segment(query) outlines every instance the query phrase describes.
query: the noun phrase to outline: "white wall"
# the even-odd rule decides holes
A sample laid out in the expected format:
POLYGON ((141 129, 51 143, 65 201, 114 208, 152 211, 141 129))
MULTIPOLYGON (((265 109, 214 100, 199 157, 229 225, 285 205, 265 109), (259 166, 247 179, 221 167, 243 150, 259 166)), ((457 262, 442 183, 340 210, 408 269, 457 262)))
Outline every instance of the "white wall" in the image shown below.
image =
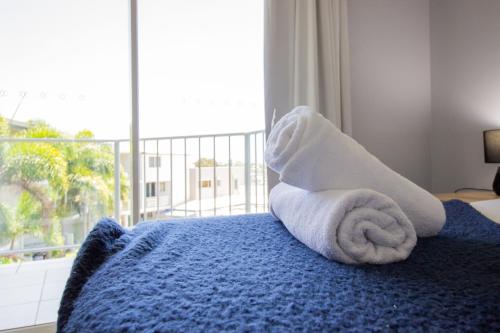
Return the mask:
POLYGON ((429 188, 431 181, 431 160, 430 134, 431 124, 430 87, 430 46, 429 23, 429 0, 349 0, 348 14, 351 61, 351 92, 353 137, 389 166, 423 187, 429 188))
POLYGON ((431 46, 433 134, 432 145, 432 186, 434 191, 448 191, 461 187, 483 187, 490 188, 497 165, 484 164, 482 133, 484 129, 500 128, 500 0, 431 0, 431 46))
POLYGON ((450 191, 462 187, 490 187, 497 165, 484 165, 482 134, 484 129, 500 128, 500 0, 348 0, 348 9, 351 75, 352 136, 389 166, 420 185, 434 192, 450 191))

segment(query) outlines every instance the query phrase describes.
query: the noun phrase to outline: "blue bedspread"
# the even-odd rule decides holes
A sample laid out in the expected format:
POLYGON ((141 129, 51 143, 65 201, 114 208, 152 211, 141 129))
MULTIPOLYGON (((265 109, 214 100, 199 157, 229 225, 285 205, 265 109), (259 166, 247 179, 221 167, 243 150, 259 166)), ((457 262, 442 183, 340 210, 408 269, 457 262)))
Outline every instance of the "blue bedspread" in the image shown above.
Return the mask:
POLYGON ((500 330, 500 227, 484 217, 468 205, 458 201, 446 202, 447 222, 439 237, 420 239, 410 258, 405 262, 381 266, 350 266, 329 261, 300 243, 288 233, 281 223, 268 214, 228 217, 178 220, 167 222, 140 223, 133 231, 126 231, 111 220, 102 220, 88 236, 75 261, 59 310, 58 328, 59 332, 134 332, 309 331, 349 331, 358 332, 375 331, 422 332, 437 331, 452 332, 473 331, 492 332, 500 330))

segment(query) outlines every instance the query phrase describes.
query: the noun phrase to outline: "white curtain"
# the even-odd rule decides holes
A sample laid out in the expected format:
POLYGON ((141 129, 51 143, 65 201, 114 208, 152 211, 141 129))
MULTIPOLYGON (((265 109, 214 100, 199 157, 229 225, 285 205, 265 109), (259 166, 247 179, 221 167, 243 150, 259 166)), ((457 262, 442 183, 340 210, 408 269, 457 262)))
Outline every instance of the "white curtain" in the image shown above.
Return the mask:
MULTIPOLYGON (((274 111, 276 111, 276 120, 298 105, 309 105, 322 114, 345 132, 351 134, 348 36, 347 31, 347 0, 265 0, 264 33, 264 48, 266 133, 269 134, 274 111)), ((271 188, 277 181, 276 175, 269 174, 269 184, 271 188)))
POLYGON ((265 0, 265 65, 266 125, 269 130, 273 112, 276 108, 277 119, 297 105, 308 104, 346 132, 350 133, 349 100, 349 61, 347 27, 347 0, 265 0))

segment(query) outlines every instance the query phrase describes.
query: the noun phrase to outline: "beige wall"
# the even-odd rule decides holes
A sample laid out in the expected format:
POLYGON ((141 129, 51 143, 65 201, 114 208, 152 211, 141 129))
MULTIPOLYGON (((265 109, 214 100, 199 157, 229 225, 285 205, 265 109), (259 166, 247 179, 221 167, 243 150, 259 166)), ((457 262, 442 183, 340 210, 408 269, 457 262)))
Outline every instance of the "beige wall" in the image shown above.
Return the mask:
POLYGON ((490 188, 497 165, 484 164, 482 133, 484 129, 500 128, 500 0, 431 0, 431 57, 432 79, 432 110, 433 114, 432 129, 432 186, 434 191, 448 191, 461 187, 483 187, 490 188))
POLYGON ((351 61, 351 92, 353 137, 389 166, 423 187, 429 188, 431 183, 431 160, 430 131, 431 127, 429 5, 429 0, 349 0, 348 14, 351 61))

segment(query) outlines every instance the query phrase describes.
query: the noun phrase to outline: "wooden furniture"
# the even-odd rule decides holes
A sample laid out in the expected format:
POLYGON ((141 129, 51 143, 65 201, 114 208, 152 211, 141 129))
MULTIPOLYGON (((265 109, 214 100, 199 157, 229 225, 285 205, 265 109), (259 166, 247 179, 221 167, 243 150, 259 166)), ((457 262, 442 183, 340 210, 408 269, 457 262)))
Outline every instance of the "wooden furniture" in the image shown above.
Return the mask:
POLYGON ((454 200, 454 199, 463 201, 469 203, 477 201, 487 200, 500 199, 500 196, 497 196, 494 192, 480 191, 463 191, 456 193, 439 193, 434 195, 442 201, 454 200))

